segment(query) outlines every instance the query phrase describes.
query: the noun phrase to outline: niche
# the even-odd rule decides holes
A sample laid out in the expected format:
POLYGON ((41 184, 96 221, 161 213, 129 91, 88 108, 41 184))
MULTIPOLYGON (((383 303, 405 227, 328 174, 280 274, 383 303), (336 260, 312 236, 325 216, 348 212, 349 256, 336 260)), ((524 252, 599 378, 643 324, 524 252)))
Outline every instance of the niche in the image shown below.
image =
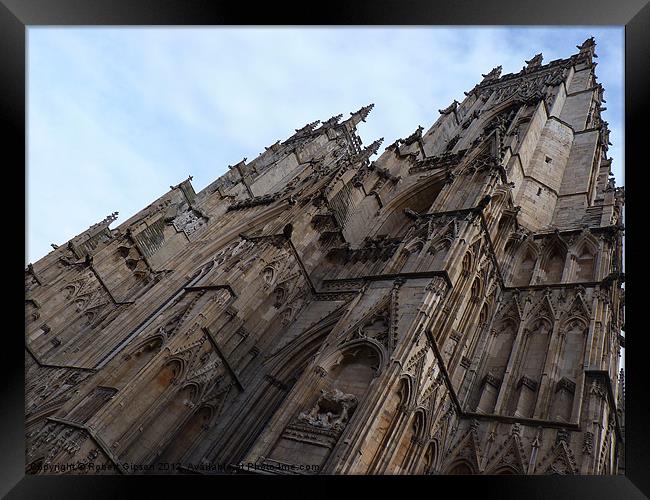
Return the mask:
POLYGON ((536 257, 531 249, 527 249, 515 271, 513 279, 513 286, 517 287, 530 285, 536 262, 536 257))
POLYGON ((327 459, 362 402, 370 384, 378 371, 380 360, 379 353, 374 347, 364 343, 358 343, 340 353, 327 371, 323 381, 314 391, 301 410, 285 428, 269 456, 268 462, 279 464, 294 464, 301 463, 322 466, 327 459))

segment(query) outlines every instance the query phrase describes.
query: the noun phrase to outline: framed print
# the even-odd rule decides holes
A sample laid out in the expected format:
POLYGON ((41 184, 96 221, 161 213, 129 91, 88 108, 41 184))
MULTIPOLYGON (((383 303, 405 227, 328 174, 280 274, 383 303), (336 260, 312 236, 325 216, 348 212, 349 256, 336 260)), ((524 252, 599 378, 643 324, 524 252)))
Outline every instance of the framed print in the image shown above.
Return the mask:
POLYGON ((279 481, 353 481, 417 481, 423 487, 477 488, 476 494, 507 498, 558 495, 574 498, 644 498, 648 493, 645 377, 638 331, 642 276, 641 169, 647 104, 649 7, 640 1, 617 5, 601 2, 488 4, 475 2, 434 7, 419 1, 404 9, 391 4, 327 5, 319 19, 309 11, 179 2, 52 2, 4 0, 2 38, 6 59, 2 98, 9 129, 7 145, 15 150, 25 173, 6 183, 14 191, 25 182, 24 354, 7 345, 3 487, 9 498, 119 495, 131 490, 124 475, 190 481, 214 477, 240 487, 279 481))

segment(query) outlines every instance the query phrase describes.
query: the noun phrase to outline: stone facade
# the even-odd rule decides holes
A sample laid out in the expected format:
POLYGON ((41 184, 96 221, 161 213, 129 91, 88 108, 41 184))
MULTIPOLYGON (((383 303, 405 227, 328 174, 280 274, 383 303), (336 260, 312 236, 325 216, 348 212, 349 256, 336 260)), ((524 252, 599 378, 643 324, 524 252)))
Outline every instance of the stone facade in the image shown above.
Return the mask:
POLYGON ((595 79, 594 41, 589 39, 571 57, 544 64, 539 53, 518 73, 503 75, 497 67, 459 101, 442 110, 434 126, 388 145, 374 162, 368 159, 380 149, 381 139, 364 148, 356 130, 374 106, 299 128, 289 139, 273 144, 251 162, 242 161, 197 194, 186 179, 113 230, 114 213, 26 269, 26 464, 29 473, 492 474, 617 474, 623 469, 623 387, 618 362, 623 339, 622 211, 624 192, 611 178, 607 123, 601 120, 603 88, 595 79))

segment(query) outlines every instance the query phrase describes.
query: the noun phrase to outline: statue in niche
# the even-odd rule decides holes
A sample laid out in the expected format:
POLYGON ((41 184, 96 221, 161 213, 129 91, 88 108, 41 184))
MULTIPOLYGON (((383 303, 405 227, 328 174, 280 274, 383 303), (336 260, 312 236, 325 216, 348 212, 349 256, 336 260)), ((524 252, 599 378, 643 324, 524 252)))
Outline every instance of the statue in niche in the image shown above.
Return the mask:
POLYGON ((306 423, 314 427, 338 431, 342 430, 345 426, 358 404, 356 396, 344 393, 340 390, 336 388, 329 391, 321 391, 321 395, 315 404, 309 412, 301 412, 298 417, 298 421, 306 423))
POLYGON ((262 277, 265 284, 269 285, 272 283, 274 276, 274 271, 272 267, 266 267, 262 272, 262 277))

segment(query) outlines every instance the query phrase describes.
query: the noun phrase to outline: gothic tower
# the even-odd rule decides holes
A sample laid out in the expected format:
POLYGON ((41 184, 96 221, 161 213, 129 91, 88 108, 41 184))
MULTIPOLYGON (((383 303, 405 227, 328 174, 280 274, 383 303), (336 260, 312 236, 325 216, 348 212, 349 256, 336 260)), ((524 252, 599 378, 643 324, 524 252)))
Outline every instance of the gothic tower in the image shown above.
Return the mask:
POLYGON ((541 53, 531 58, 519 73, 502 75, 500 66, 486 74, 461 103, 454 101, 425 133, 423 127, 387 146, 375 161, 382 139, 364 147, 356 131, 374 106, 306 125, 286 140, 276 142, 252 161, 242 160, 198 194, 187 179, 113 230, 116 213, 54 250, 26 270, 26 380, 27 470, 31 473, 484 474, 617 474, 623 441, 623 392, 618 360, 623 338, 622 212, 624 192, 611 177, 607 123, 602 120, 603 87, 595 80, 595 41, 588 38, 571 57, 543 64, 541 53))

